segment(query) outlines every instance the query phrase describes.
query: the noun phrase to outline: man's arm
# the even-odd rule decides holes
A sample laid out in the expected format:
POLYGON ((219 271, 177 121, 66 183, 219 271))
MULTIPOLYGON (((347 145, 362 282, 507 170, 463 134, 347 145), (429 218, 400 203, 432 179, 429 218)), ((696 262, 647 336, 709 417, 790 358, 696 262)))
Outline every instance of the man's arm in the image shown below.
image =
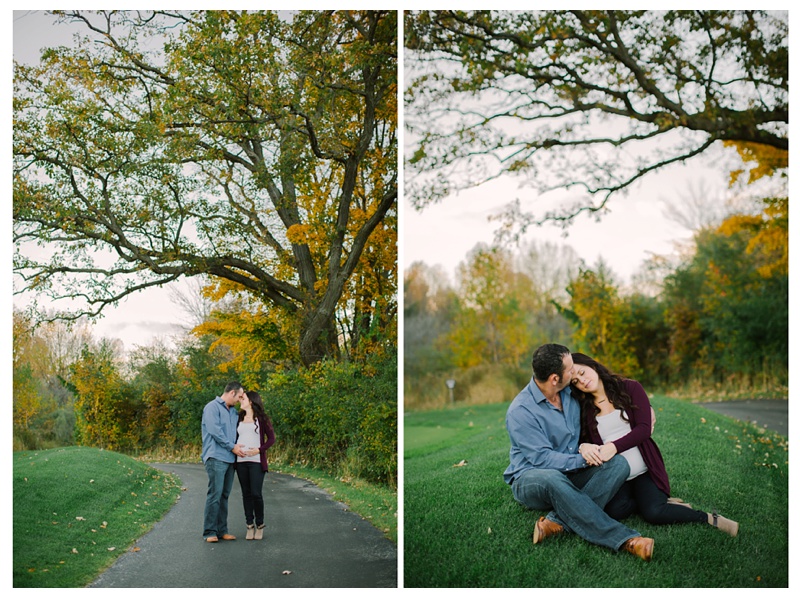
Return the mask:
POLYGON ((517 409, 507 421, 507 428, 512 444, 529 463, 536 469, 552 469, 564 472, 585 468, 587 464, 586 460, 579 454, 562 453, 554 449, 546 433, 533 415, 525 409, 517 409))
POLYGON ((204 409, 202 418, 206 431, 216 443, 226 450, 230 451, 239 456, 245 456, 239 447, 228 439, 222 424, 220 408, 212 401, 204 409))

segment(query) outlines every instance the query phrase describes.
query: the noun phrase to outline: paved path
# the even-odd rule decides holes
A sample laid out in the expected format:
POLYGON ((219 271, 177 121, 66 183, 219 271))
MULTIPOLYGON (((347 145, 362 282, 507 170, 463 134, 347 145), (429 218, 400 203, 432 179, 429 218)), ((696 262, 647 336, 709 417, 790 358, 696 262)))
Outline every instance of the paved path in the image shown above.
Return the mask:
POLYGON ((774 399, 758 399, 754 400, 724 401, 699 404, 713 411, 772 430, 788 438, 788 400, 774 399))
POLYGON ((266 528, 263 541, 248 541, 244 539, 246 531, 239 482, 235 479, 229 507, 229 532, 237 536, 237 540, 210 544, 202 540, 202 527, 207 478, 203 464, 158 464, 153 467, 179 475, 185 489, 179 501, 155 527, 137 542, 138 552, 126 552, 88 587, 181 587, 234 588, 256 587, 287 588, 340 587, 397 587, 397 548, 380 531, 308 481, 287 475, 268 473, 264 483, 266 528))

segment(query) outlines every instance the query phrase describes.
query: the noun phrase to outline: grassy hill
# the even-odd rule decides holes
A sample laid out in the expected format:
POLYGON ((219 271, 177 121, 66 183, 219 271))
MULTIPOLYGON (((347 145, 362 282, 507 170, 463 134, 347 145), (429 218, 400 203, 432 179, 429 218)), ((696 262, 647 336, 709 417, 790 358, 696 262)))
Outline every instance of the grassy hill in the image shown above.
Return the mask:
POLYGON ((40 451, 21 451, 13 453, 13 587, 82 587, 89 583, 167 512, 180 495, 179 479, 118 453, 85 447, 70 447, 40 451))

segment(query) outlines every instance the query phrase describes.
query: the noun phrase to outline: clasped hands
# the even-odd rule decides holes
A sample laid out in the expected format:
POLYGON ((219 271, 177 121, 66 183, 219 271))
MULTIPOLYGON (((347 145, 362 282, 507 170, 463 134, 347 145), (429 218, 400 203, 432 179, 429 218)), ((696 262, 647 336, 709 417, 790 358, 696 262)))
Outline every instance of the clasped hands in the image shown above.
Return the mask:
MULTIPOLYGON (((579 444, 579 453, 582 455, 589 465, 598 466, 612 458, 617 452, 616 446, 611 441, 603 445, 599 445, 588 443, 579 444)), ((650 407, 651 421, 650 433, 652 434, 654 430, 656 421, 656 415, 652 406, 650 407)))
POLYGON ((599 445, 588 443, 584 443, 579 446, 579 452, 590 466, 598 466, 611 459, 617 452, 617 448, 611 441, 603 445, 599 445))
POLYGON ((244 446, 236 444, 232 450, 234 454, 240 457, 246 457, 253 456, 259 453, 259 449, 256 448, 252 449, 244 450, 244 446))

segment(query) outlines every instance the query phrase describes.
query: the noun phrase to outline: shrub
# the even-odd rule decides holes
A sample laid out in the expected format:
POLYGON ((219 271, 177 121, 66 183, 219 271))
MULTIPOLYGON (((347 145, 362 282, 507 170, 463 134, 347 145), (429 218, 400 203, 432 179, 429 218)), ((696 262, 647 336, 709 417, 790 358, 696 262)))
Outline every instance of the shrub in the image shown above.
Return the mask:
POLYGON ((277 439, 287 453, 298 457, 331 473, 356 476, 368 481, 396 485, 397 461, 397 357, 393 356, 369 359, 365 364, 321 362, 303 370, 274 374, 268 379, 262 394, 268 412, 273 420, 277 439))

